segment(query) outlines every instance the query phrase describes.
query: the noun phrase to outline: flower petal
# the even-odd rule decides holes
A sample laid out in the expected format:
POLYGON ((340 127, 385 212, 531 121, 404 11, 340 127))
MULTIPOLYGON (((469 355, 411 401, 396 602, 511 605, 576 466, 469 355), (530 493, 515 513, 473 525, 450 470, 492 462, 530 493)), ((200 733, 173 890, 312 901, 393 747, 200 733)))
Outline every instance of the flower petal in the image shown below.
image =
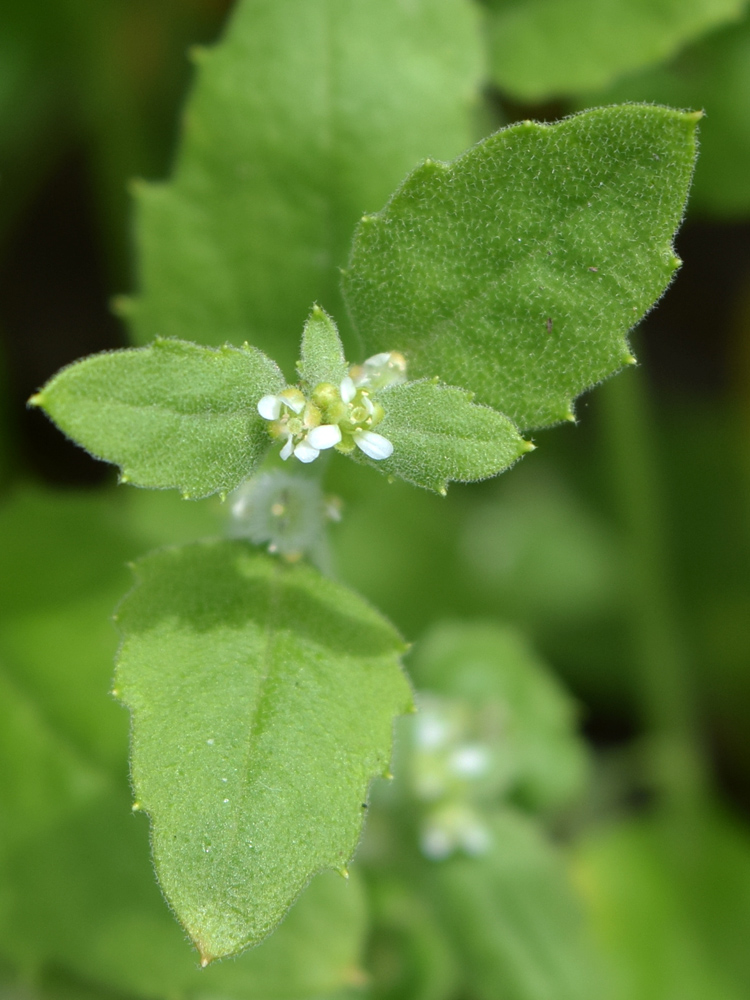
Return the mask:
POLYGON ((343 402, 349 403, 354 399, 357 390, 353 381, 350 376, 345 376, 340 383, 340 392, 343 402))
POLYGON ((285 462, 292 454, 294 449, 293 438, 291 434, 287 436, 286 442, 281 451, 280 456, 285 462))
POLYGON ((354 433, 353 437, 356 445, 369 457, 375 460, 384 460, 391 456, 393 452, 393 446, 391 442, 383 436, 375 432, 366 430, 362 430, 354 433))
POLYGON ((338 425, 331 424, 329 425, 321 425, 309 431, 306 440, 315 449, 322 450, 330 448, 341 441, 342 437, 341 431, 338 425))
POLYGON ((259 401, 257 405, 257 411, 263 418, 270 421, 274 421, 279 419, 281 412, 282 401, 277 395, 265 395, 259 401))
POLYGON ((311 445, 305 437, 294 449, 295 457, 306 464, 315 460, 319 454, 319 450, 311 445))
POLYGON ((364 367, 373 368, 379 368, 385 366, 391 360, 391 352, 383 352, 367 358, 363 364, 364 367))

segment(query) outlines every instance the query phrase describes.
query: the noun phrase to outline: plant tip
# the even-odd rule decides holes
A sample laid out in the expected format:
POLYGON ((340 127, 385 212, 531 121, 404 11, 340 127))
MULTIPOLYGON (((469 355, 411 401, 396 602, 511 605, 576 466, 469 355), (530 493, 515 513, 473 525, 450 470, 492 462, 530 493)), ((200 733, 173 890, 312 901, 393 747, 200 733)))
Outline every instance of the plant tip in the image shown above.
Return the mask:
POLYGON ((43 404, 43 396, 41 392, 33 395, 29 398, 27 402, 27 406, 32 407, 41 407, 43 404))

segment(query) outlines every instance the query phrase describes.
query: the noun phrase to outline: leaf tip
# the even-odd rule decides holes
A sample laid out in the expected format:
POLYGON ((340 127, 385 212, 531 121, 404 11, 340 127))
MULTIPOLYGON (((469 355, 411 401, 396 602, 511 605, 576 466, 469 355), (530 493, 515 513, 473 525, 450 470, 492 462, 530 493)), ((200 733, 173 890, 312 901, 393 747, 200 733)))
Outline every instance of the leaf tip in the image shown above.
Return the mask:
POLYGON ((312 308, 312 315, 317 318, 321 318, 324 314, 322 309, 319 304, 315 303, 312 308))
POLYGON ((135 813, 143 811, 143 806, 141 802, 137 801, 134 801, 131 806, 131 811, 135 813))
POLYGON ((344 880, 349 880, 349 872, 347 867, 343 866, 337 870, 338 872, 344 880))
POLYGON ((537 446, 531 441, 524 440, 522 444, 522 454, 528 453, 536 450, 537 446))
POLYGON ((448 493, 447 487, 444 485, 438 489, 438 493, 443 497, 447 496, 447 491, 448 493))
POLYGON ((113 687, 111 691, 111 696, 119 700, 121 696, 121 689, 117 688, 118 687, 113 687))
POLYGON ((32 395, 27 401, 27 406, 36 408, 44 406, 44 402, 43 393, 39 392, 32 395))
POLYGON ((705 115, 705 112, 702 110, 695 110, 697 111, 685 112, 683 113, 686 120, 696 122, 700 121, 705 115))
POLYGON ((394 776, 389 768, 382 772, 382 778, 389 781, 393 780, 394 776))
POLYGON ((637 360, 633 354, 627 353, 623 358, 623 363, 626 365, 637 365, 637 360))

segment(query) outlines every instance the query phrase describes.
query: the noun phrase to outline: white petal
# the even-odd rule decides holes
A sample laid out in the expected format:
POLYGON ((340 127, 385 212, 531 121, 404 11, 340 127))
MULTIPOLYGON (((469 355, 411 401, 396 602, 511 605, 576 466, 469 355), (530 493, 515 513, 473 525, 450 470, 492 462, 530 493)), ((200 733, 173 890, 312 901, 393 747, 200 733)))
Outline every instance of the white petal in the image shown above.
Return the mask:
POLYGON ((300 395, 300 397, 296 397, 291 398, 282 395, 280 399, 281 402, 296 414, 300 413, 304 410, 306 403, 305 399, 300 395))
POLYGON ((266 395, 260 399, 257 405, 258 413, 265 419, 271 421, 278 420, 281 413, 282 400, 278 396, 272 395, 266 395))
POLYGON ((335 425, 320 425, 309 432, 306 439, 311 446, 316 449, 321 450, 330 448, 341 441, 342 435, 339 426, 335 425))
POLYGON ((364 366, 371 368, 378 368, 388 364, 391 357, 391 352, 383 352, 370 357, 364 362, 364 366))
POLYGON ((393 452, 393 446, 391 442, 381 435, 375 432, 366 430, 355 432, 354 436, 355 443, 367 456, 375 460, 383 460, 389 458, 393 452))
POLYGON ((351 377, 345 375, 340 384, 340 392, 343 402, 348 403, 354 399, 357 390, 351 377))
POLYGON ((289 435, 284 446, 281 451, 280 455, 281 459, 285 461, 290 457, 294 450, 293 439, 292 435, 289 435))
POLYGON ((315 460, 319 454, 319 450, 311 445, 305 438, 294 448, 294 453, 297 458, 304 463, 309 463, 315 460))
POLYGON ((363 394, 362 398, 362 402, 364 406, 367 411, 369 416, 373 416, 374 408, 373 404, 367 395, 363 394))

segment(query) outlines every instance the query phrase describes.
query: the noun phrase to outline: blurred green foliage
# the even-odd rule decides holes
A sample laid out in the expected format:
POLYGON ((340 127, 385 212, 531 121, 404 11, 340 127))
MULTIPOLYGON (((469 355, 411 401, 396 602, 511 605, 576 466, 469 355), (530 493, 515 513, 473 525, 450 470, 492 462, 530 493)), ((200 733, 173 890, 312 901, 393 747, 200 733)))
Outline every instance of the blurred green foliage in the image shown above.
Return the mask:
MULTIPOLYGON (((618 438, 604 396, 579 410, 582 425, 539 436, 535 459, 495 482, 453 489, 446 499, 382 480, 366 468, 332 462, 327 487, 343 500, 343 521, 331 529, 332 568, 416 640, 414 678, 477 741, 473 678, 485 676, 491 701, 512 703, 521 747, 496 742, 491 788, 452 776, 447 794, 427 804, 409 783, 415 761, 412 737, 403 731, 393 787, 376 786, 366 834, 348 884, 334 875, 315 881, 274 937, 239 960, 201 971, 151 878, 145 820, 129 815, 126 714, 109 697, 117 635, 108 618, 130 584, 124 564, 152 548, 225 533, 227 512, 216 499, 188 505, 173 495, 131 490, 60 491, 30 480, 14 413, 0 400, 0 997, 17 1000, 106 1000, 379 998, 564 1000, 589 996, 611 1000, 738 1000, 749 993, 750 853, 746 823, 715 805, 718 794, 747 809, 750 610, 748 275, 730 312, 727 391, 692 399, 667 381, 641 403, 650 458, 644 495, 657 495, 658 577, 667 593, 668 634, 679 638, 680 683, 697 722, 696 750, 721 779, 683 807, 669 806, 654 762, 655 722, 642 661, 661 673, 639 630, 632 560, 644 530, 618 502, 618 472, 643 444, 643 429, 626 422, 618 438), (429 858, 420 847, 420 825, 436 808, 450 830, 491 829, 491 850, 429 858), (519 756, 536 761, 535 781, 517 781, 519 756), (600 740, 587 754, 575 729, 582 723, 600 740), (573 688, 577 710, 558 679, 573 688)), ((750 46, 741 3, 599 4, 590 19, 585 4, 419 2, 357 5, 325 4, 241 3, 236 16, 258 21, 239 79, 223 73, 220 55, 203 54, 196 100, 240 94, 244 102, 228 135, 189 135, 173 184, 138 187, 140 285, 134 315, 139 339, 161 333, 221 343, 241 322, 291 363, 309 303, 318 297, 338 314, 335 272, 357 217, 376 208, 420 157, 450 157, 504 119, 543 117, 614 100, 654 101, 707 111, 690 215, 746 222, 750 211, 750 46), (203 185, 218 213, 185 231, 171 227, 169 210, 182 191, 203 185), (198 255, 205 265, 204 286, 179 285, 183 259, 198 255), (208 329, 200 296, 221 299, 227 323, 208 329), (169 249, 164 295, 153 292, 156 246, 169 249), (482 104, 482 44, 492 60, 493 99, 482 104), (488 7, 517 33, 481 34, 488 7), (277 32, 293 41, 284 60, 273 56, 277 32)), ((82 149, 110 292, 129 290, 128 178, 164 178, 179 130, 178 104, 191 77, 185 49, 214 38, 227 6, 207 0, 7 1, 0 14, 0 249, 11 252, 14 233, 68 151, 82 149)), ((3 387, 15 371, 0 358, 3 387)))

